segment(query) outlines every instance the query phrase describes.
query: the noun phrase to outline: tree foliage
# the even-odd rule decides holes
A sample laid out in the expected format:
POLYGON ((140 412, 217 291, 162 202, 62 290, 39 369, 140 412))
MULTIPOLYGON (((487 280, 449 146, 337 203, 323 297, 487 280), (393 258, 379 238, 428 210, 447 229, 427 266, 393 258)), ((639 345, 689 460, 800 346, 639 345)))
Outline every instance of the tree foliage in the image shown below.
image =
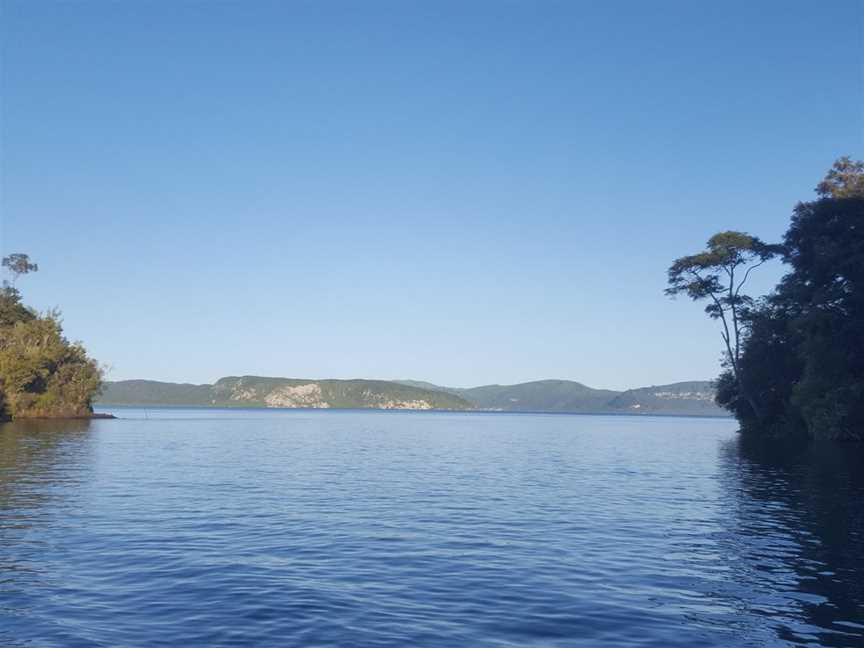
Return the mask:
POLYGON ((38 271, 38 265, 32 262, 27 254, 19 253, 13 253, 3 258, 0 264, 12 274, 12 284, 14 285, 20 276, 33 272, 38 271))
POLYGON ((840 440, 864 440, 864 163, 840 158, 817 188, 818 200, 797 204, 783 242, 783 259, 791 268, 772 294, 746 313, 747 333, 742 343, 737 376, 728 369, 718 380, 718 402, 736 414, 744 431, 756 435, 779 437, 800 436, 840 440))
MULTIPOLYGON (((677 259, 668 269, 668 287, 665 292, 671 296, 685 294, 695 301, 707 300, 706 312, 711 318, 720 320, 722 324, 721 334, 725 347, 725 359, 736 384, 742 384, 739 368, 742 339, 746 332, 748 311, 753 307, 753 299, 742 291, 753 271, 775 256, 780 250, 779 246, 766 244, 758 238, 742 232, 726 231, 714 235, 708 241, 706 250, 677 259)), ((742 387, 740 391, 749 400, 751 409, 758 414, 758 405, 755 399, 748 395, 748 390, 742 387)))
MULTIPOLYGON (((0 290, 0 418, 87 416, 92 412, 92 401, 100 389, 102 375, 98 365, 89 358, 81 345, 69 342, 63 335, 59 315, 55 312, 41 315, 23 305, 19 291, 6 282, 0 290)), ((3 266, 18 276, 34 271, 38 268, 26 255, 12 255, 3 259, 3 266)))
POLYGON ((823 198, 836 198, 834 199, 861 197, 864 193, 864 161, 853 161, 847 156, 843 156, 836 161, 823 180, 816 187, 817 194, 823 198))
POLYGON ((0 327, 10 326, 20 321, 28 321, 36 318, 36 313, 24 305, 21 300, 20 292, 11 286, 6 285, 0 288, 0 327))
POLYGON ((8 414, 14 417, 86 416, 92 412, 91 403, 101 384, 101 373, 95 362, 89 358, 81 345, 71 343, 63 337, 61 327, 56 315, 50 314, 25 322, 19 322, 12 326, 0 327, 0 369, 8 414))

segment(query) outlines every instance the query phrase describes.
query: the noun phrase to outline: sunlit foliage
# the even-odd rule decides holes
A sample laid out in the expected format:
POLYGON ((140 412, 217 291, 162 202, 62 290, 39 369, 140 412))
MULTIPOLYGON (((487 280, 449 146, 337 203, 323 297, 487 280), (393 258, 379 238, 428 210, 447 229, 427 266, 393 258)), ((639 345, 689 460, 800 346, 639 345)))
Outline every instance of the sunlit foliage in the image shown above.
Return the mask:
MULTIPOLYGON (((100 369, 80 344, 71 343, 63 336, 58 314, 54 312, 41 315, 23 305, 19 291, 7 282, 0 289, 0 418, 51 417, 71 417, 86 416, 92 413, 92 401, 99 391, 102 377, 100 369)), ((17 276, 37 270, 26 255, 19 254, 4 258, 2 265, 17 276)))

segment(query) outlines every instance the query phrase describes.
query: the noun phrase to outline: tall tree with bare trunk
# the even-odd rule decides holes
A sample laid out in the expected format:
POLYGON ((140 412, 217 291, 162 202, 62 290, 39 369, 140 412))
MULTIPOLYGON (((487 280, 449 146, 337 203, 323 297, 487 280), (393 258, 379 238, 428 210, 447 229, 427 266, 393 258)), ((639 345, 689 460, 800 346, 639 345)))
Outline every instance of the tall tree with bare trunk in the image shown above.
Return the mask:
POLYGON ((747 327, 747 313, 753 304, 753 299, 742 291, 753 271, 781 252, 780 246, 765 243, 756 237, 738 231, 724 231, 716 234, 710 238, 704 251, 677 259, 668 269, 668 288, 664 291, 670 296, 684 294, 696 301, 707 300, 706 312, 712 319, 719 319, 722 325, 721 335, 725 348, 725 359, 739 385, 740 393, 744 395, 758 418, 759 414, 758 400, 742 381, 739 369, 742 343, 747 327))

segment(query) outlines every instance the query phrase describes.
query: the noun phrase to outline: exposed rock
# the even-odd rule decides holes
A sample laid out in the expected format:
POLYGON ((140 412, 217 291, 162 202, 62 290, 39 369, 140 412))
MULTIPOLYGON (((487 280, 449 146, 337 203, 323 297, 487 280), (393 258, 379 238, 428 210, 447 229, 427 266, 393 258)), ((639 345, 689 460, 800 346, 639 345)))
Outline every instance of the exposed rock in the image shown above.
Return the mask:
POLYGON ((330 404, 322 400, 322 391, 319 385, 315 383, 303 384, 305 385, 277 387, 265 396, 264 401, 268 407, 299 408, 329 408, 330 404))

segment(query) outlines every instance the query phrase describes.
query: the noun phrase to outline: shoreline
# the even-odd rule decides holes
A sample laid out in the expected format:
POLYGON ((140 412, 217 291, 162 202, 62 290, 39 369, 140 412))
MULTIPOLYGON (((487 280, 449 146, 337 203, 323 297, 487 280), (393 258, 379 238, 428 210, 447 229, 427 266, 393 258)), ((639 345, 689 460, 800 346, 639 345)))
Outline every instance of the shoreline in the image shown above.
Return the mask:
POLYGON ((0 423, 5 423, 21 421, 44 420, 81 420, 104 419, 116 419, 117 417, 113 414, 101 412, 95 412, 87 415, 67 416, 58 415, 56 416, 31 416, 17 417, 5 419, 0 419, 0 423))
POLYGON ((478 409, 455 410, 451 409, 420 409, 376 408, 369 407, 359 408, 346 408, 338 407, 326 408, 304 407, 276 407, 249 405, 243 406, 156 404, 96 404, 99 409, 136 409, 145 410, 152 409, 179 410, 183 409, 194 410, 236 411, 305 412, 359 412, 457 414, 549 415, 562 416, 601 416, 634 417, 690 418, 711 419, 733 419, 732 415, 721 415, 690 413, 630 412, 590 411, 518 410, 478 409))

